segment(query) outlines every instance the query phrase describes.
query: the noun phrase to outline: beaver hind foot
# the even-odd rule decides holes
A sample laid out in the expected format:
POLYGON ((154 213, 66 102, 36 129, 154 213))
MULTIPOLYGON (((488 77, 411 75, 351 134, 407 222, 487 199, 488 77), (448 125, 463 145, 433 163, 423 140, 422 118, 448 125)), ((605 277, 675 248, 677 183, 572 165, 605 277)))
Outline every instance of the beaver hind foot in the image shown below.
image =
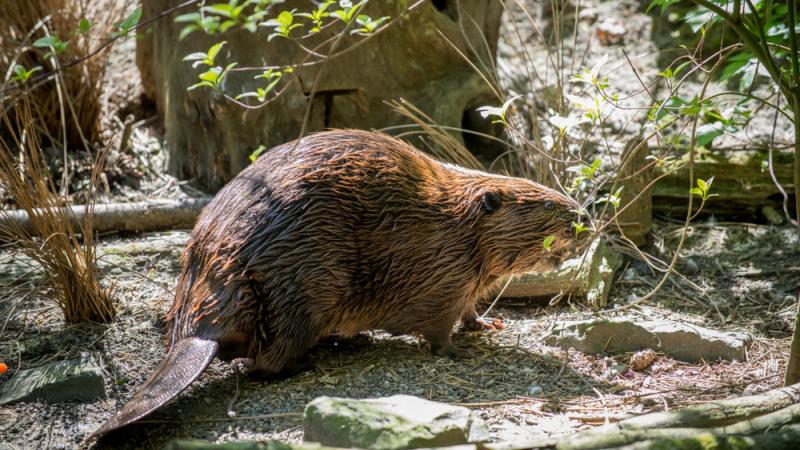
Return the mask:
POLYGON ((470 359, 474 357, 474 352, 469 349, 456 346, 452 343, 450 330, 452 327, 433 329, 423 333, 424 337, 430 344, 432 353, 438 356, 447 357, 453 359, 470 359))

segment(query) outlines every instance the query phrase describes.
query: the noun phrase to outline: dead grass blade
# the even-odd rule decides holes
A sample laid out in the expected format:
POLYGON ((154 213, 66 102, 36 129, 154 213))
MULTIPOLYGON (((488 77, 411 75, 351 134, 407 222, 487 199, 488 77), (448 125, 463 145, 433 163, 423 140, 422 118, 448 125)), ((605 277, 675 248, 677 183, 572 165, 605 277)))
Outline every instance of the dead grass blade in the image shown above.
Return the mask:
MULTIPOLYGON (((99 153, 89 184, 87 196, 87 214, 79 229, 74 228, 70 219, 71 209, 62 207, 64 202, 56 189, 39 146, 30 106, 26 101, 20 101, 11 113, 3 115, 0 125, 0 186, 14 201, 19 208, 25 210, 35 231, 31 233, 14 221, 0 229, 0 236, 9 240, 22 252, 40 264, 47 280, 53 289, 51 297, 62 310, 67 323, 111 321, 115 313, 108 290, 102 288, 99 282, 92 219, 95 187, 101 170, 105 152, 99 153)), ((0 209, 0 215, 8 217, 6 211, 0 209)))

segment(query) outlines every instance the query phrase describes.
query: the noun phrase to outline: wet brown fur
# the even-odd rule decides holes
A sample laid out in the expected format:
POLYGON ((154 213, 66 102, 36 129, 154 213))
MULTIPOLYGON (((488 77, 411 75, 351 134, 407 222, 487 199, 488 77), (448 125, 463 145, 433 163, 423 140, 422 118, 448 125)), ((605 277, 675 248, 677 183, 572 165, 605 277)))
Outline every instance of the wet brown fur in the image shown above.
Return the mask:
POLYGON ((491 175, 439 163, 406 143, 382 134, 348 129, 315 134, 273 149, 225 186, 201 215, 182 258, 183 271, 174 304, 168 316, 171 343, 190 335, 218 341, 222 358, 254 357, 256 369, 266 374, 279 372, 286 363, 299 356, 321 338, 332 335, 351 336, 363 330, 382 329, 395 334, 419 332, 429 340, 435 353, 451 354, 450 332, 459 318, 474 316, 474 305, 501 276, 530 270, 550 257, 541 244, 546 235, 557 236, 552 253, 570 245, 577 203, 557 192, 524 179, 491 175), (497 211, 488 211, 484 195, 501 202, 497 211))
POLYGON ((382 134, 349 129, 314 134, 272 149, 225 186, 201 214, 181 259, 182 271, 173 305, 168 315, 168 356, 135 396, 89 440, 126 425, 152 412, 175 396, 202 372, 215 355, 223 359, 252 358, 254 375, 272 377, 288 367, 320 339, 330 336, 353 336, 364 330, 382 329, 394 334, 419 333, 429 342, 435 354, 466 358, 472 354, 451 344, 451 331, 460 319, 470 329, 478 323, 474 305, 502 276, 537 269, 575 246, 572 227, 578 205, 562 194, 524 179, 491 175, 437 162, 406 143, 382 134), (556 238, 549 253, 542 244, 549 234, 556 238))

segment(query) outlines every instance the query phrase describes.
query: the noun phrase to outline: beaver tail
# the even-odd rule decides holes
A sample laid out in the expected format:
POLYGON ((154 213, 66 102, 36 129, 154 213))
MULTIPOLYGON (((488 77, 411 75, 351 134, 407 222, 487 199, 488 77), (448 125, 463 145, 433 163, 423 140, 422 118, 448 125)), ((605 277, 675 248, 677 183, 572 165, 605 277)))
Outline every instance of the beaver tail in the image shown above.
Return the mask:
POLYGON ((156 410, 174 398, 199 376, 206 369, 217 353, 218 349, 218 343, 214 341, 195 337, 188 337, 175 342, 164 359, 156 370, 133 397, 109 420, 101 427, 87 438, 87 441, 100 437, 112 431, 125 426, 140 419, 156 410))

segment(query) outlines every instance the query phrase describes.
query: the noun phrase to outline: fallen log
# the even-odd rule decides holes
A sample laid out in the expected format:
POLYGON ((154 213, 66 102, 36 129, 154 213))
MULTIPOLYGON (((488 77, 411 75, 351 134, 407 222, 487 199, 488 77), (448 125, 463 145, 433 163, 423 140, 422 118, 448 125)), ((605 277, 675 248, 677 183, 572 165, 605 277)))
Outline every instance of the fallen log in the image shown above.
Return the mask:
POLYGON ((740 449, 795 449, 800 441, 800 383, 757 395, 707 403, 673 411, 648 414, 566 436, 519 443, 487 444, 489 450, 555 449, 560 450, 634 449, 673 448, 698 449, 735 448, 740 449))
MULTIPOLYGON (((151 200, 142 202, 98 204, 94 205, 93 218, 93 228, 95 232, 124 231, 140 232, 147 231, 159 231, 176 228, 192 228, 195 220, 201 210, 210 202, 210 197, 175 200, 151 200)), ((27 213, 23 210, 0 211, 0 230, 11 228, 17 222, 26 232, 34 234, 35 230, 30 221, 27 213)), ((65 207, 69 208, 73 229, 80 230, 80 225, 86 217, 87 209, 83 204, 65 207)))
MULTIPOLYGON (((783 209, 783 196, 773 181, 768 168, 768 150, 736 151, 703 151, 697 157, 694 163, 694 177, 705 180, 714 177, 710 192, 716 196, 709 199, 705 206, 703 215, 713 214, 718 218, 729 220, 766 221, 785 220, 783 209)), ((696 180, 689 180, 688 165, 684 165, 681 169, 661 179, 653 188, 653 213, 680 218, 685 218, 690 188, 689 184, 695 185, 696 180)), ((792 153, 786 152, 774 151, 772 168, 776 178, 790 197, 794 194, 792 153)), ((791 213, 793 203, 790 198, 789 203, 791 213)))

